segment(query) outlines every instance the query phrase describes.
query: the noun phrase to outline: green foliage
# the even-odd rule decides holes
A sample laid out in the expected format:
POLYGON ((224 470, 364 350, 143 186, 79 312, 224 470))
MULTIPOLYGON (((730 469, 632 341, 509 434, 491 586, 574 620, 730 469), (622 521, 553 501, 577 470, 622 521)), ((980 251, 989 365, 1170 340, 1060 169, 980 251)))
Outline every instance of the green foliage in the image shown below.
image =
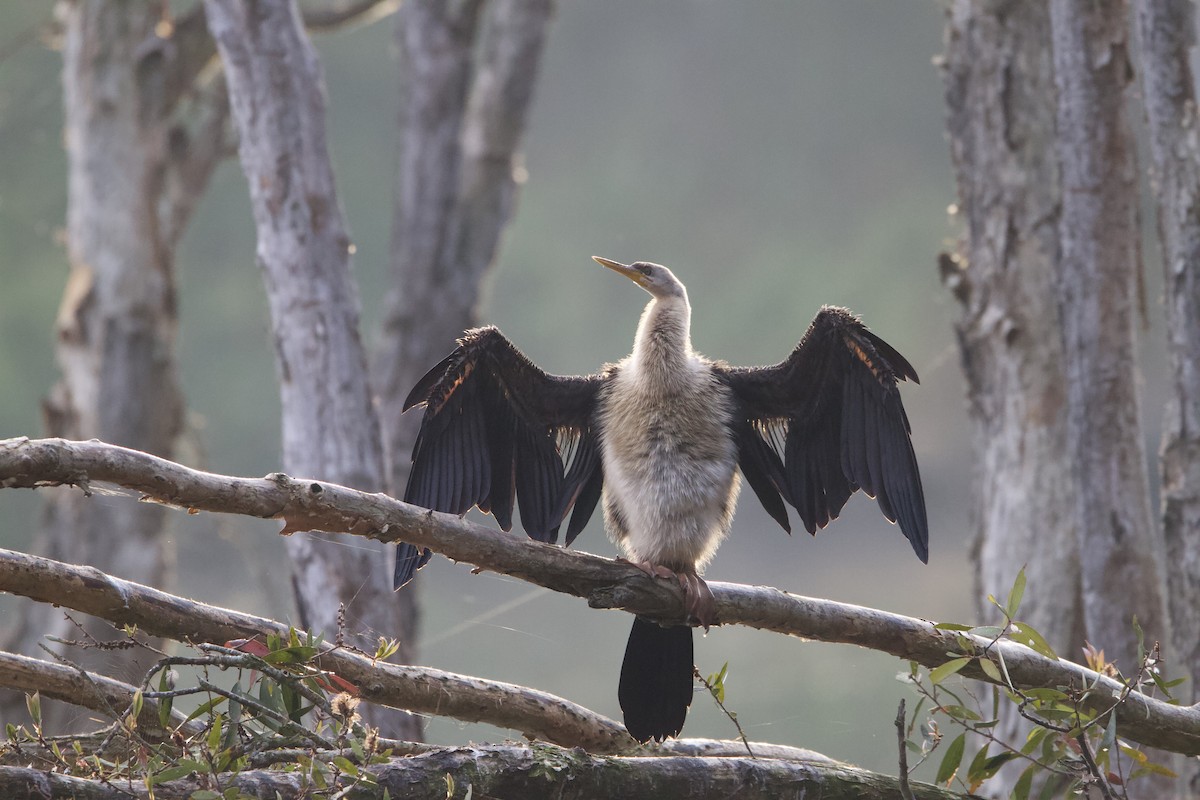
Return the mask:
POLYGON ((1085 794, 1088 786, 1100 786, 1106 797, 1126 798, 1125 787, 1144 775, 1175 776, 1169 769, 1151 761, 1144 751, 1118 739, 1116 710, 1134 692, 1161 692, 1170 700, 1169 690, 1181 681, 1164 679, 1160 674, 1157 646, 1147 653, 1136 619, 1139 666, 1137 673, 1128 680, 1091 645, 1084 649, 1087 665, 1099 675, 1111 677, 1124 685, 1124 692, 1098 711, 1094 704, 1096 685, 1020 688, 1012 682, 997 644, 1002 638, 1022 644, 1051 659, 1058 658, 1039 631, 1016 618, 1026 586, 1024 571, 1020 571, 1004 603, 987 598, 1003 617, 1001 625, 973 626, 940 622, 935 628, 952 633, 959 651, 947 653, 947 661, 923 673, 914 661, 900 679, 911 684, 922 697, 907 728, 910 737, 925 701, 930 705, 922 744, 906 741, 907 750, 922 753, 922 761, 937 749, 943 750, 935 782, 973 793, 1007 763, 1017 761, 1026 763, 1010 795, 1015 800, 1044 799, 1085 794), (1035 725, 1019 748, 997 739, 992 733, 1005 702, 1035 725), (976 669, 994 683, 985 699, 974 685, 950 679, 969 668, 976 669), (943 749, 938 718, 962 729, 943 749), (972 732, 984 743, 972 754, 972 732))
POLYGON ((216 790, 230 775, 254 766, 299 772, 313 798, 339 796, 357 786, 374 786, 374 777, 361 767, 386 761, 392 752, 380 748, 377 732, 360 724, 354 686, 318 668, 313 662, 320 649, 320 640, 299 641, 294 629, 288 637, 269 637, 265 644, 254 640, 230 642, 227 646, 200 645, 198 655, 163 658, 152 668, 99 746, 85 747, 80 740, 54 740, 43 735, 40 697, 35 693, 26 697, 32 729, 7 724, 0 756, 11 752, 43 769, 104 782, 132 781, 144 784, 151 793, 159 784, 190 777, 209 787, 192 793, 192 799, 235 800, 243 796, 234 788, 216 790), (178 676, 173 667, 186 666, 198 668, 196 685, 177 688, 178 676), (177 700, 194 696, 205 698, 186 717, 176 711, 177 700), (213 673, 233 672, 230 688, 220 688, 213 673))

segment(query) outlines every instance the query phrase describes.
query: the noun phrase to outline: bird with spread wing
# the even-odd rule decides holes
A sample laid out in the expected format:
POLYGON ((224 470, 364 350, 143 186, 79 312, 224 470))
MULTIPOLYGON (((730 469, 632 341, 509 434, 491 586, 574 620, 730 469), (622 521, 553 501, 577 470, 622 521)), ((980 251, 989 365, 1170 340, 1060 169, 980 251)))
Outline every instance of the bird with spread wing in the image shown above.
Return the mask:
MULTIPOLYGON (((928 557, 928 523, 918 468, 897 381, 919 379, 908 361, 843 308, 823 307, 791 354, 777 365, 745 368, 711 360, 694 351, 690 339, 691 310, 685 287, 667 267, 642 261, 627 265, 595 256, 594 261, 633 280, 653 297, 641 317, 630 356, 589 376, 553 376, 536 367, 494 326, 466 331, 455 350, 418 381, 403 406, 425 405, 404 500, 422 507, 462 515, 473 507, 492 513, 503 530, 511 529, 515 504, 525 531, 535 540, 554 544, 565 521, 564 543, 570 546, 602 499, 606 529, 624 556, 651 575, 680 581, 692 620, 706 627, 717 622, 711 593, 700 575, 730 528, 742 475, 771 517, 790 533, 786 503, 794 507, 810 534, 830 523, 857 489, 875 498, 886 519, 897 523, 923 563, 928 557)), ((679 735, 693 694, 693 629, 635 618, 621 669, 619 699, 628 731, 639 743, 679 735)), ((395 567, 396 589, 406 584, 431 553, 401 544, 395 567)))

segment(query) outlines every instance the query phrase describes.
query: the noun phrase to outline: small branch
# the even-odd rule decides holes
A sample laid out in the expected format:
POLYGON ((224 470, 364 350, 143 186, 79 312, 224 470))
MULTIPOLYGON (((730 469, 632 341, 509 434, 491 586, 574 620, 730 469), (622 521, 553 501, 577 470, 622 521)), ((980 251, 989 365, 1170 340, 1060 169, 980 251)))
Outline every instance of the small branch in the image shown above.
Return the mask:
POLYGON ((1081 733, 1074 738, 1080 749, 1081 756, 1087 770, 1100 790, 1105 800, 1115 800, 1111 787, 1100 767, 1096 762, 1085 734, 1081 733))
MULTIPOLYGON (((530 737, 601 753, 617 753, 635 749, 624 728, 612 720, 557 696, 511 684, 470 677, 440 670, 380 662, 328 644, 315 663, 356 685, 362 699, 386 706, 515 729, 530 737)), ((235 639, 263 638, 272 634, 286 638, 290 628, 280 622, 198 603, 100 573, 96 570, 0 549, 0 590, 80 610, 121 625, 132 624, 148 634, 186 641, 219 643, 235 639)))
MULTIPOLYGON (((678 624, 687 617, 682 595, 674 583, 649 579, 636 567, 494 531, 454 516, 427 511, 384 495, 364 493, 333 484, 275 474, 258 480, 200 472, 141 452, 94 441, 21 439, 0 440, 0 488, 107 482, 140 492, 143 499, 184 508, 283 519, 285 532, 307 530, 347 532, 389 542, 404 541, 431 548, 455 560, 587 599, 594 608, 616 608, 678 624)), ((791 595, 773 588, 711 582, 720 624, 740 624, 804 638, 863 646, 932 668, 945 662, 948 653, 977 654, 961 651, 957 639, 962 633, 936 630, 931 622, 858 606, 791 595)), ((78 608, 118 622, 134 622, 153 634, 170 617, 177 632, 200 626, 179 610, 179 598, 112 578, 85 567, 73 567, 13 552, 0 557, 0 589, 78 608), (33 569, 62 576, 55 586, 30 574, 33 569), (145 600, 145 605, 126 605, 130 592, 145 600)), ((1120 682, 1068 661, 1051 660, 1015 642, 999 641, 991 649, 1000 656, 1015 687, 1091 687, 1084 702, 1089 709, 1104 713, 1125 689, 1120 682)), ((1121 738, 1190 755, 1200 755, 1200 709, 1176 706, 1133 692, 1117 712, 1121 738)), ((457 692, 441 692, 437 680, 415 672, 412 686, 365 699, 465 719, 481 719, 482 709, 470 705, 447 711, 457 692)), ((219 642, 266 632, 286 633, 286 628, 268 620, 213 608, 207 637, 195 633, 196 640, 219 642)), ((369 660, 339 652, 324 666, 355 682, 366 679, 369 660)), ((588 711, 567 703, 554 730, 534 735, 565 744, 579 736, 577 725, 565 721, 588 711)), ((620 752, 621 727, 605 719, 589 749, 595 752, 620 752)), ((964 676, 994 682, 973 663, 960 671, 964 676)), ((503 703, 487 702, 488 712, 503 716, 503 703)), ((969 636, 978 652, 991 640, 969 636)), ((519 713, 508 726, 526 730, 519 713)), ((525 709, 540 717, 541 709, 525 709)))
MULTIPOLYGON (((93 673, 83 674, 79 668, 0 651, 0 687, 28 693, 39 692, 42 696, 79 706, 115 719, 112 709, 125 709, 131 707, 135 686, 93 673)), ((158 715, 158 703, 147 699, 138 718, 139 729, 146 733, 163 734, 158 715)), ((172 727, 183 725, 185 717, 177 711, 172 711, 172 727)), ((184 734, 196 733, 203 727, 194 721, 184 728, 184 734)))
POLYGON ((400 5, 400 0, 353 0, 347 3, 330 3, 324 6, 311 7, 304 10, 302 14, 305 27, 311 32, 324 33, 368 26, 396 12, 400 5))
POLYGON ((907 753, 905 701, 902 697, 900 701, 895 722, 898 744, 898 773, 900 794, 903 800, 913 800, 912 790, 908 778, 909 772, 907 760, 907 753))
POLYGON ((710 681, 693 665, 693 676, 699 680, 709 693, 711 697, 723 713, 734 725, 747 754, 751 759, 756 757, 742 727, 738 721, 736 715, 727 709, 717 691, 710 681))

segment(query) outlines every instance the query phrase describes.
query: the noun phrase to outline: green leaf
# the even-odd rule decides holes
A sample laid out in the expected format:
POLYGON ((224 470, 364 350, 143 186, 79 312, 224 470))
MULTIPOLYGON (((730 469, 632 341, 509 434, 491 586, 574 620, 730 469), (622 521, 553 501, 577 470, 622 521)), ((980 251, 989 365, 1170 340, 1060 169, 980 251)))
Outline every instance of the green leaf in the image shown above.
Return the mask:
POLYGON ((718 703, 725 703, 725 680, 728 670, 728 662, 725 662, 722 667, 718 672, 708 676, 707 680, 711 687, 711 691, 718 703))
POLYGON ((206 743, 211 754, 219 751, 224 725, 224 715, 219 713, 213 716, 212 726, 207 737, 206 743))
MULTIPOLYGON (((241 720, 242 710, 242 703, 235 697, 230 697, 228 705, 228 711, 229 717, 224 736, 221 741, 222 749, 228 750, 236 745, 238 741, 238 728, 241 720)), ((235 682, 232 691, 235 695, 240 693, 240 682, 235 682)))
POLYGON ((354 777, 358 777, 359 771, 357 766, 344 756, 338 755, 332 759, 333 763, 344 773, 354 777))
POLYGON ((1014 622, 1013 630, 1009 633, 1009 638, 1027 646, 1044 656, 1053 660, 1058 660, 1057 655, 1039 632, 1024 622, 1014 622))
POLYGON ((34 725, 40 727, 42 720, 42 716, 40 702, 40 693, 35 691, 33 694, 26 694, 26 702, 27 710, 34 725))
POLYGON ((1132 618, 1132 626, 1135 632, 1137 640, 1137 661, 1140 665, 1146 656, 1144 645, 1144 632, 1138 620, 1136 614, 1132 618))
POLYGON ((965 732, 954 739, 949 746, 941 762, 934 783, 943 784, 948 784, 958 770, 964 753, 966 736, 965 732))
POLYGON ((1025 743, 1021 749, 1021 753, 1025 755, 1030 755, 1039 747, 1045 737, 1050 733, 1049 729, 1038 726, 1030 730, 1025 743))
POLYGON ((195 771, 193 767, 188 764, 180 764, 167 768, 148 777, 148 782, 150 786, 155 786, 161 783, 185 777, 195 771))
POLYGON ((1032 764, 1022 772, 1015 785, 1012 794, 1012 800, 1028 800, 1029 795, 1032 785, 1033 777, 1040 768, 1040 764, 1032 764))
POLYGON ((1151 762, 1147 762, 1144 766, 1138 768, 1132 771, 1130 777, 1130 781, 1146 774, 1154 774, 1170 778, 1178 778, 1177 774, 1165 766, 1151 762))
POLYGON ((190 713, 185 722, 189 722, 200 716, 209 713, 217 706, 225 701, 224 697, 217 696, 203 703, 190 713))
POLYGON ((298 644, 294 645, 271 652, 263 657, 263 661, 274 666, 280 666, 309 663, 319 652, 317 648, 298 644))
POLYGON ((1116 739, 1116 713, 1110 713, 1108 722, 1105 728, 1105 731, 1098 745, 1098 750, 1106 750, 1112 747, 1116 739))
POLYGON ((1167 701, 1172 702, 1176 699, 1171 694, 1169 690, 1179 685, 1184 682, 1187 678, 1181 678, 1169 681, 1164 680, 1157 670, 1151 669, 1149 673, 1151 679, 1157 688, 1165 694, 1167 701))
POLYGON ((997 626, 977 626, 970 629, 970 633, 988 639, 997 639, 1005 632, 1006 628, 997 626))
POLYGON ((988 758, 989 743, 985 743, 972 759, 967 769, 967 781, 970 786, 975 787, 980 780, 978 776, 988 758))
POLYGON ((385 660, 398 651, 399 647, 399 641, 394 639, 389 640, 381 636, 378 640, 377 650, 374 656, 375 660, 385 660))
POLYGON ((143 707, 144 701, 143 693, 141 689, 137 689, 134 693, 131 704, 131 711, 130 715, 134 721, 139 717, 143 707))
MULTIPOLYGON (((1017 754, 1010 752, 1002 752, 988 758, 980 767, 975 777, 980 783, 994 776, 1001 768, 1005 764, 1019 757, 1017 754)), ((977 783, 975 788, 978 788, 977 783)))
MULTIPOLYGON (((173 697, 167 696, 158 699, 158 717, 161 727, 165 729, 169 727, 171 718, 171 713, 173 706, 173 697)), ((171 686, 171 682, 169 678, 169 670, 164 669, 160 672, 159 689, 160 692, 166 692, 170 690, 171 686)))
POLYGON ((994 681, 998 683, 1003 683, 1003 678, 1000 673, 999 669, 993 661, 985 657, 979 658, 979 664, 983 672, 994 681))
POLYGON ((936 630, 958 631, 967 631, 972 630, 971 626, 957 623, 944 622, 933 625, 936 630))
POLYGON ((945 704, 936 708, 948 716, 956 720, 977 722, 982 719, 979 714, 966 706, 954 704, 945 704))
POLYGON ((208 790, 199 790, 189 795, 189 800, 222 800, 222 795, 214 791, 208 790))
POLYGON ((930 681, 935 684, 939 684, 947 678, 957 673, 973 659, 969 657, 961 657, 952 659, 931 670, 929 674, 930 681))
POLYGON ((1048 704, 1063 701, 1067 699, 1067 695, 1061 690, 1047 687, 1036 687, 1023 690, 1025 695, 1041 704, 1048 704))
POLYGON ((1016 578, 1006 601, 1004 610, 1009 619, 1014 619, 1021 602, 1025 590, 1026 582, 1024 567, 1022 567, 1016 578))

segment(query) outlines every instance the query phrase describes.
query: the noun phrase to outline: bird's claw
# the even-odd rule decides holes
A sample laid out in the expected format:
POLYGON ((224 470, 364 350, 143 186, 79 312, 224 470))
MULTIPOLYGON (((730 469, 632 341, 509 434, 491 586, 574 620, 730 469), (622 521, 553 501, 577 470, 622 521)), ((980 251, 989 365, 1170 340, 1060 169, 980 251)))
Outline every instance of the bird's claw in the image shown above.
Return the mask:
POLYGON ((707 631, 709 627, 716 624, 715 599, 706 582, 696 573, 677 573, 669 568, 646 561, 634 562, 621 558, 616 559, 627 563, 637 568, 652 578, 677 580, 684 594, 688 616, 707 631))

